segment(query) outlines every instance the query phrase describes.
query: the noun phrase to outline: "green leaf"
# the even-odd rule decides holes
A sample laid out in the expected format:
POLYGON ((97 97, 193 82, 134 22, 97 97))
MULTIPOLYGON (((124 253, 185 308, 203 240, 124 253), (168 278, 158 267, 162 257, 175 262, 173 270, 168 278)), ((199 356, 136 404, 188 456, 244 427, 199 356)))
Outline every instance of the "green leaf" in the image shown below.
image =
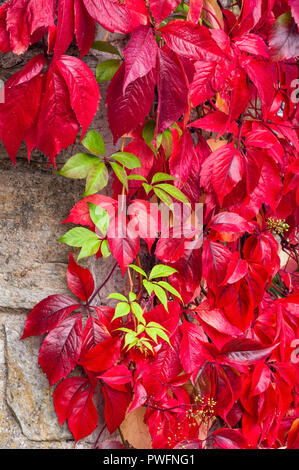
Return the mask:
POLYGON ((125 152, 118 152, 111 155, 111 158, 115 160, 122 165, 127 168, 130 169, 140 168, 141 164, 138 158, 138 157, 131 153, 125 152))
POLYGON ((98 165, 91 169, 87 177, 85 190, 84 197, 94 194, 103 189, 107 186, 109 178, 109 176, 107 168, 104 162, 99 162, 98 165))
POLYGON ((142 185, 147 195, 148 195, 153 188, 152 186, 146 183, 143 183, 142 185))
POLYGON ((153 291, 153 283, 149 282, 145 279, 144 281, 143 279, 143 285, 147 291, 149 296, 151 296, 151 295, 153 291))
POLYGON ((171 267, 161 264, 154 266, 150 273, 149 278, 151 280, 157 278, 163 277, 167 277, 177 272, 177 270, 171 267))
POLYGON ((139 323, 145 324, 145 320, 143 317, 143 311, 141 307, 137 302, 133 302, 131 305, 131 308, 132 312, 136 317, 139 323))
POLYGON ((152 328, 146 328, 146 334, 157 344, 158 342, 156 329, 152 328))
POLYGON ((122 294, 118 293, 112 293, 106 298, 111 299, 113 299, 125 302, 127 302, 127 298, 122 294))
POLYGON ((104 259, 108 258, 111 254, 111 252, 109 248, 109 245, 108 240, 103 240, 101 246, 101 252, 104 259))
POLYGON ((109 216, 106 210, 102 208, 102 207, 92 203, 88 203, 90 215, 91 218, 96 227, 100 230, 104 238, 106 237, 108 231, 109 223, 109 216))
POLYGON ((60 238, 57 241, 62 242, 70 246, 77 247, 81 247, 86 243, 90 241, 97 241, 101 242, 101 241, 96 233, 92 232, 92 231, 82 227, 76 227, 70 230, 60 238))
POLYGON ((138 266, 132 264, 128 266, 143 276, 147 278, 147 276, 144 270, 138 266))
POLYGON ((143 346, 144 346, 148 349, 154 354, 154 351, 150 342, 145 338, 141 338, 140 342, 141 342, 143 346))
POLYGON ((85 136, 82 140, 81 142, 92 154, 97 155, 105 155, 105 145, 101 135, 97 132, 94 130, 90 130, 85 136))
POLYGON ((166 173, 159 172, 154 175, 152 179, 151 184, 154 184, 163 181, 168 181, 172 180, 172 181, 176 180, 176 178, 166 173))
POLYGON ((58 174, 68 178, 79 179, 86 178, 88 174, 92 169, 95 166, 100 162, 99 158, 93 155, 88 154, 84 153, 80 153, 71 157, 65 164, 61 169, 61 170, 57 172, 58 174))
POLYGON ((137 297, 135 293, 133 292, 129 292, 129 301, 131 302, 135 301, 137 297))
POLYGON ((110 43, 105 41, 95 40, 90 48, 98 50, 104 52, 105 52, 116 55, 121 56, 120 52, 110 43))
POLYGON ((168 335, 162 330, 161 329, 157 329, 156 331, 157 335, 158 336, 163 339, 170 345, 171 345, 170 342, 168 335))
POLYGON ((172 185, 171 184, 163 183, 164 184, 159 184, 154 187, 157 188, 158 188, 164 191, 169 194, 176 199, 181 202, 188 204, 190 204, 188 199, 179 189, 172 185))
POLYGON ((118 328, 114 331, 121 331, 126 332, 133 335, 133 336, 137 336, 137 333, 133 330, 129 329, 125 327, 120 327, 122 328, 118 328))
POLYGON ((175 288, 168 283, 164 281, 159 281, 158 284, 163 288, 168 291, 173 295, 177 297, 183 302, 183 301, 180 294, 179 293, 175 288))
POLYGON ((165 155, 166 159, 167 159, 171 156, 173 149, 173 137, 171 131, 168 129, 166 129, 162 134, 162 145, 165 155))
POLYGON ((155 293, 155 294, 163 305, 166 310, 167 312, 168 310, 168 303, 167 296, 163 288, 155 284, 153 284, 153 289, 155 293))
POLYGON ((147 327, 154 328, 163 329, 161 330, 167 331, 167 329, 160 324, 156 322, 152 321, 151 323, 150 321, 147 325, 147 327))
POLYGON ((121 64, 121 61, 117 59, 109 59, 97 65, 96 70, 96 79, 98 83, 101 83, 106 81, 110 81, 112 79, 119 68, 121 64))
POLYGON ((119 302, 116 307, 114 316, 112 320, 112 321, 118 318, 128 315, 130 312, 130 306, 128 303, 124 302, 119 302))
POLYGON ((124 347, 128 347, 128 350, 134 346, 138 343, 138 338, 137 340, 136 335, 134 335, 131 333, 127 333, 125 336, 125 340, 124 347))
POLYGON ((144 324, 139 324, 137 327, 137 335, 138 335, 145 331, 145 327, 146 328, 144 324))
POLYGON ((91 256, 97 253, 101 245, 101 240, 87 240, 82 247, 78 256, 78 260, 82 259, 83 258, 91 256))
POLYGON ((171 197, 164 191, 158 188, 154 187, 154 192, 158 198, 168 206, 171 208, 172 205, 173 207, 173 201, 171 197))
POLYGON ((145 177, 141 175, 135 174, 131 174, 127 176, 128 180, 134 180, 147 181, 145 177))
POLYGON ((120 181, 127 190, 128 188, 127 174, 124 168, 120 165, 118 163, 110 162, 110 164, 115 174, 120 181))

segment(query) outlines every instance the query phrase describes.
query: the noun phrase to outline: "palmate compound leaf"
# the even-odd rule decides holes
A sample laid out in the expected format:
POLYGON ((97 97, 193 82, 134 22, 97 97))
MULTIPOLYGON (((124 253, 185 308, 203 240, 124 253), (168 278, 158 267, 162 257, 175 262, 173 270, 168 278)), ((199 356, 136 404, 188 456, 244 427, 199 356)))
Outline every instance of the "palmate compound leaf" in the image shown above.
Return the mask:
POLYGON ((34 148, 43 151, 49 158, 51 163, 55 164, 55 156, 63 149, 74 143, 80 126, 82 127, 82 136, 84 136, 97 110, 100 96, 98 86, 91 70, 79 58, 68 56, 61 56, 52 62, 46 72, 42 73, 45 63, 45 59, 41 54, 29 61, 23 70, 14 75, 7 81, 5 89, 6 95, 5 103, 0 103, 0 137, 4 144, 13 163, 22 140, 26 142, 28 150, 28 158, 34 148), (16 105, 18 108, 17 119, 15 119, 16 113, 16 105))

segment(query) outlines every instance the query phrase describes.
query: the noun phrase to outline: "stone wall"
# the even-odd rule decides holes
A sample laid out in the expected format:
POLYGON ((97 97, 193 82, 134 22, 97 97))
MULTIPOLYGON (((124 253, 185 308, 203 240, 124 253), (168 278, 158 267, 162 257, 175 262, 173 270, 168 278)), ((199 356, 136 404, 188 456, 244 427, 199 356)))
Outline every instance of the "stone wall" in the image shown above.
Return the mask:
MULTIPOLYGON (((71 435, 66 426, 60 427, 52 403, 53 389, 48 387, 48 381, 38 365, 38 353, 42 338, 36 337, 20 341, 26 317, 33 306, 48 295, 67 292, 66 275, 68 256, 70 249, 56 240, 71 227, 59 223, 67 217, 71 208, 80 198, 84 191, 84 183, 80 181, 68 180, 54 173, 53 168, 47 168, 47 158, 38 152, 33 152, 30 165, 27 161, 26 150, 24 146, 18 154, 16 168, 12 165, 2 143, 0 149, 0 448, 71 448, 75 446, 71 435)), ((30 57, 40 52, 38 46, 34 46, 22 57, 6 54, 0 55, 0 68, 1 78, 5 80, 23 66, 30 57)), ((106 85, 100 87, 102 96, 100 108, 91 127, 99 131, 103 136, 108 152, 113 152, 112 138, 108 126, 104 103, 106 90, 106 85)), ((98 284, 106 277, 114 260, 88 262, 98 284)), ((98 303, 104 302, 108 292, 121 289, 123 284, 120 270, 117 270, 98 303)), ((83 60, 94 70, 99 61, 112 57, 92 50, 83 60)), ((62 153, 57 160, 58 168, 71 155, 83 148, 78 144, 62 153)), ((94 435, 79 442, 77 448, 91 448, 99 431, 95 431, 94 435)), ((109 35, 109 40, 119 47, 123 47, 122 38, 115 35, 109 35)), ((103 424, 103 398, 99 396, 100 421, 99 430, 103 424)), ((97 39, 103 39, 104 31, 98 30, 97 39)), ((107 439, 107 434, 103 433, 102 439, 107 439)), ((117 432, 113 439, 119 439, 117 432)))

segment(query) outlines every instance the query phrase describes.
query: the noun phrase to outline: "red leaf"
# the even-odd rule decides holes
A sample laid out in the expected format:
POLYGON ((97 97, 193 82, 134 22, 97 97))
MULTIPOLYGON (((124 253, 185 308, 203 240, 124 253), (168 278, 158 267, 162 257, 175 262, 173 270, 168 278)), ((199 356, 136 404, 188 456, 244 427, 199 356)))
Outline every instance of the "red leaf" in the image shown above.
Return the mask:
POLYGON ((119 138, 137 128, 144 120, 151 108, 154 98, 155 76, 152 71, 142 78, 138 78, 127 87, 125 93, 123 93, 123 87, 125 75, 125 64, 123 64, 114 76, 109 85, 107 92, 108 119, 110 128, 114 138, 115 143, 119 138), (117 108, 117 114, 115 111, 117 108))
POLYGON ((73 299, 63 295, 52 295, 43 300, 36 305, 30 313, 27 318, 23 334, 22 339, 32 336, 42 334, 54 329, 54 328, 72 312, 82 305, 78 304, 75 304, 73 299))
POLYGON ((194 229, 181 227, 174 227, 167 231, 164 231, 162 235, 159 239, 156 247, 155 254, 159 259, 165 263, 174 263, 178 261, 184 254, 186 250, 200 247, 200 241, 190 242, 194 237, 198 230, 194 229))
POLYGON ((242 331, 238 328, 230 323, 224 312, 220 309, 211 308, 208 301, 203 301, 195 310, 199 319, 199 323, 202 325, 203 329, 208 336, 216 346, 219 349, 227 343, 231 338, 236 337, 242 334, 242 331))
POLYGON ((157 26, 166 18, 175 10, 180 2, 180 0, 149 0, 149 4, 150 10, 155 20, 157 26))
POLYGON ((90 209, 88 203, 92 203, 100 206, 107 211, 110 217, 114 215, 117 204, 117 201, 107 196, 100 194, 93 194, 95 195, 88 196, 79 201, 71 210, 70 214, 67 219, 64 220, 63 223, 72 223, 89 226, 89 227, 94 228, 94 225, 91 219, 90 214, 90 209))
POLYGON ((199 325, 184 321, 181 327, 181 330, 183 335, 180 348, 180 358, 185 371, 192 374, 192 382, 194 383, 197 374, 199 370, 206 360, 214 362, 214 358, 206 348, 205 349, 204 343, 207 343, 207 338, 204 333, 202 328, 199 325))
POLYGON ((244 218, 237 214, 232 212, 221 212, 214 216, 209 224, 209 228, 218 232, 232 233, 236 233, 245 232, 251 231, 251 226, 244 218))
POLYGON ((297 0, 288 0, 288 3, 291 8, 292 15, 296 22, 298 27, 299 27, 299 6, 297 0))
POLYGON ((170 157, 169 162, 169 166, 171 175, 178 179, 180 183, 178 186, 182 187, 187 180, 191 170, 195 156, 195 150, 192 137, 190 131, 186 130, 181 137, 177 148, 170 157))
MULTIPOLYGON (((100 96, 98 86, 91 70, 78 58, 66 56, 62 56, 58 59, 53 61, 46 75, 42 76, 43 86, 43 92, 40 105, 38 110, 38 118, 35 125, 28 129, 19 129, 20 126, 18 122, 13 125, 25 140, 27 144, 29 153, 35 147, 43 152, 50 157, 50 161, 54 163, 54 158, 61 150, 66 148, 75 141, 79 128, 79 123, 82 127, 82 136, 84 135, 96 112, 100 96)), ((29 101, 21 104, 26 108, 31 101, 27 98, 29 101)), ((4 108, 4 116, 11 111, 4 108)), ((40 100, 40 94, 37 98, 40 100)))
POLYGON ((212 153, 203 163, 201 171, 201 183, 208 192, 212 185, 219 200, 220 205, 222 205, 224 197, 229 194, 236 185, 241 181, 244 170, 240 152, 235 148, 233 143, 221 147, 212 153))
POLYGON ((84 386, 88 385, 88 379, 81 377, 70 377, 63 380, 59 383, 55 389, 53 396, 54 406, 59 420, 59 424, 62 425, 64 421, 68 418, 72 410, 72 406, 78 395, 81 391, 84 386))
POLYGON ((212 78, 214 77, 216 64, 211 61, 197 61, 195 64, 195 74, 192 82, 190 88, 190 95, 193 106, 197 106, 205 101, 215 95, 215 90, 211 83, 212 78))
POLYGON ((279 16, 275 21, 272 26, 270 34, 269 42, 271 55, 273 59, 277 61, 285 59, 290 59, 299 55, 299 40, 298 29, 296 24, 292 17, 290 11, 279 16))
POLYGON ((224 429, 219 429, 213 433, 211 437, 214 442, 214 447, 222 449, 247 449, 248 445, 247 441, 243 435, 242 435, 241 431, 233 429, 223 428, 224 429))
POLYGON ((129 413, 144 405, 144 404, 147 400, 148 396, 147 397, 147 392, 145 388, 142 384, 141 381, 136 381, 134 387, 134 391, 133 400, 128 410, 128 414, 129 413))
POLYGON ((67 56, 63 56, 58 60, 56 61, 56 65, 64 79, 67 86, 70 98, 70 105, 75 114, 78 121, 82 128, 81 140, 83 138, 97 111, 100 97, 99 87, 90 68, 83 62, 75 57, 67 56))
POLYGON ((168 343, 164 342, 158 351, 157 357, 150 360, 147 367, 145 367, 143 373, 148 376, 143 378, 143 383, 149 395, 152 393, 157 393, 159 385, 155 383, 154 378, 160 382, 160 387, 164 388, 161 384, 170 382, 178 376, 182 370, 182 365, 180 361, 179 354, 181 339, 181 334, 177 329, 171 337, 171 347, 168 343))
POLYGON ((287 444, 287 448, 290 449, 299 449, 299 418, 295 419, 288 433, 287 444))
POLYGON ((191 59, 203 60, 212 60, 216 61, 225 57, 221 50, 213 39, 209 30, 204 26, 195 25, 187 21, 178 19, 170 22, 159 30, 168 47, 178 54, 191 59))
POLYGON ((248 265, 247 261, 240 258, 240 253, 237 251, 233 253, 233 254, 227 268, 227 272, 225 278, 220 285, 221 286, 227 284, 232 284, 237 282, 243 278, 248 272, 248 265))
POLYGON ((98 414, 92 399, 94 391, 92 387, 90 386, 80 391, 76 400, 72 404, 72 410, 69 416, 68 421, 68 425, 74 437, 76 442, 85 437, 89 435, 97 428, 98 422, 98 414))
POLYGON ((10 43, 9 33, 6 28, 6 19, 8 6, 8 2, 7 2, 0 6, 0 51, 4 53, 6 53, 10 51, 11 50, 10 43))
POLYGON ((151 251, 151 248, 159 232, 161 232, 161 214, 157 206, 147 201, 139 199, 134 199, 128 209, 128 213, 131 220, 130 225, 131 229, 140 235, 139 236, 145 240, 147 244, 149 252, 151 251))
POLYGON ((104 371, 112 367, 116 362, 118 358, 120 353, 121 341, 120 337, 112 337, 108 339, 103 341, 85 353, 80 359, 79 363, 85 368, 93 372, 99 372, 104 371))
POLYGON ((124 391, 124 384, 131 383, 132 379, 132 375, 128 369, 128 367, 122 364, 113 367, 97 377, 103 381, 112 388, 120 391, 124 391))
POLYGON ((296 291, 284 298, 282 298, 276 301, 278 303, 283 303, 281 304, 290 303, 299 304, 299 291, 296 291))
POLYGON ((54 25, 54 4, 53 0, 13 0, 2 6, 4 11, 6 9, 6 29, 9 35, 10 49, 16 54, 23 54, 32 43, 38 41, 46 32, 47 28, 54 25))
POLYGON ((137 255, 139 251, 140 243, 138 235, 127 223, 126 216, 122 213, 114 218, 110 223, 108 230, 108 239, 109 247, 113 256, 118 262, 120 266, 123 275, 124 275, 127 267, 134 260, 137 255))
MULTIPOLYGON (((94 317, 90 315, 87 321, 83 332, 82 345, 81 356, 85 356, 87 352, 95 346, 103 341, 110 339, 111 335, 107 327, 101 321, 94 317)), ((114 313, 114 309, 113 310, 114 313)))
MULTIPOLYGON (((229 118, 226 114, 218 110, 214 112, 208 114, 204 117, 197 120, 189 124, 188 127, 193 127, 202 129, 206 130, 210 132, 216 132, 222 134, 227 125, 229 118)), ((228 127, 227 131, 232 133, 237 134, 238 128, 234 120, 228 127)))
POLYGON ((273 86, 274 78, 272 68, 270 63, 264 61, 260 61, 253 57, 249 57, 242 61, 242 65, 249 77, 256 87, 260 98, 265 105, 270 106, 272 105, 274 99, 275 93, 274 84, 273 86))
POLYGON ((62 321, 57 327, 48 334, 41 347, 39 354, 39 364, 48 377, 49 384, 53 385, 63 378, 67 376, 70 371, 75 367, 80 355, 82 340, 82 321, 80 315, 76 315, 62 321))
POLYGON ((27 63, 24 69, 14 75, 6 82, 5 91, 5 103, 0 103, 0 136, 13 163, 15 162, 16 155, 22 141, 36 119, 40 106, 42 83, 42 79, 40 74, 45 64, 45 59, 43 55, 37 55, 27 63))
POLYGON ((171 51, 167 47, 158 50, 158 63, 157 67, 158 79, 157 83, 159 99, 157 114, 157 129, 158 135, 170 126, 181 117, 188 105, 188 82, 182 65, 178 57, 171 51))
POLYGON ((120 2, 113 0, 83 0, 85 6, 91 17, 102 25, 106 29, 112 32, 124 33, 125 34, 130 32, 140 25, 146 25, 148 22, 148 14, 145 2, 142 0, 125 0, 120 3, 120 2))
POLYGON ((203 266, 203 275, 207 281, 209 287, 215 291, 216 291, 218 287, 223 281, 225 277, 226 273, 226 269, 229 262, 231 258, 231 253, 229 249, 225 246, 217 242, 206 240, 203 245, 203 254, 202 258, 203 266))
POLYGON ((180 294, 185 304, 191 302, 194 298, 198 296, 201 290, 200 283, 202 276, 202 260, 201 241, 194 244, 192 248, 185 248, 183 255, 171 266, 179 272, 172 275, 169 279, 174 288, 176 288, 180 294))
POLYGON ((75 25, 74 25, 77 42, 79 48, 82 56, 86 55, 90 49, 94 39, 95 31, 95 23, 87 11, 83 1, 81 0, 75 0, 74 8, 75 18, 75 25))
POLYGON ((262 37, 252 33, 248 33, 243 35, 235 40, 235 44, 239 47, 240 50, 247 52, 254 55, 259 55, 267 58, 269 57, 269 53, 268 48, 265 43, 262 37))
POLYGON ((65 53, 68 48, 73 40, 74 32, 74 0, 60 0, 58 3, 58 13, 57 11, 58 19, 57 24, 56 39, 54 51, 54 58, 58 57, 65 53))
POLYGON ((53 62, 48 72, 44 77, 44 91, 40 106, 39 114, 36 127, 31 129, 25 139, 29 153, 35 147, 40 150, 48 156, 51 162, 54 162, 54 158, 61 150, 66 148, 74 142, 79 130, 79 126, 75 115, 71 107, 67 86, 63 78, 53 62))
POLYGON ((249 339, 234 339, 224 345, 221 351, 217 357, 217 361, 218 360, 225 363, 229 363, 243 365, 252 365, 264 360, 268 357, 277 346, 278 344, 266 347, 261 344, 249 339))
POLYGON ((130 403, 132 396, 128 391, 124 392, 115 390, 107 385, 103 385, 102 389, 105 400, 105 418, 108 429, 111 434, 118 428, 123 421, 125 417, 127 409, 130 403), (117 403, 117 406, 114 405, 117 403))
POLYGON ((188 13, 187 20, 193 23, 197 24, 199 20, 203 5, 203 0, 190 0, 188 13))
POLYGON ((94 290, 94 282, 93 277, 88 268, 83 268, 75 262, 73 258, 72 253, 70 253, 69 258, 69 262, 67 274, 67 282, 70 289, 77 297, 83 301, 87 301, 92 294, 94 290))
POLYGON ((150 71, 156 67, 156 60, 158 49, 157 44, 150 26, 141 26, 134 30, 132 34, 131 39, 128 45, 124 50, 123 53, 125 57, 125 74, 123 86, 123 93, 125 93, 129 84, 139 78, 146 76, 150 71))

